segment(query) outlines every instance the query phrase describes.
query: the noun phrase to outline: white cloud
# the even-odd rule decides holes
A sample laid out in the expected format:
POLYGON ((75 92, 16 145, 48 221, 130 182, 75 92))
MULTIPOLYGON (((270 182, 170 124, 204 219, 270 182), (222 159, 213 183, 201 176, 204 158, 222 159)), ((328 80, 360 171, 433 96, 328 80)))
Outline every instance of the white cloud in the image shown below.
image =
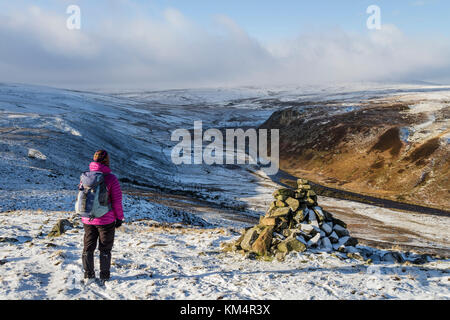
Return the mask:
POLYGON ((301 74, 302 80, 306 78, 314 82, 320 82, 326 80, 336 81, 343 80, 349 81, 354 80, 380 80, 431 79, 437 71, 450 65, 450 48, 447 42, 417 41, 406 36, 393 25, 384 25, 380 31, 372 31, 366 35, 352 35, 335 29, 333 33, 318 33, 299 36, 295 41, 287 41, 271 46, 270 51, 284 62, 285 67, 284 74, 289 76, 289 70, 301 74))
POLYGON ((45 50, 49 53, 58 55, 69 56, 75 55, 79 56, 90 57, 98 51, 97 47, 90 37, 80 32, 73 32, 67 29, 65 16, 57 16, 46 13, 37 6, 30 6, 24 11, 17 11, 11 16, 2 17, 0 24, 0 30, 4 36, 8 33, 13 42, 1 42, 9 46, 14 46, 15 42, 25 41, 20 44, 31 44, 37 49, 45 50))
POLYGON ((414 1, 412 4, 412 6, 422 6, 426 5, 426 2, 422 0, 417 0, 419 1, 414 1))
POLYGON ((373 31, 366 34, 352 34, 339 30, 305 33, 296 38, 269 44, 263 44, 250 36, 235 22, 227 16, 217 16, 215 21, 219 31, 206 30, 187 18, 180 12, 172 8, 166 10, 158 20, 140 16, 133 19, 122 17, 99 22, 94 26, 76 31, 69 31, 65 26, 67 16, 44 11, 33 5, 24 11, 10 11, 6 17, 0 17, 0 81, 40 83, 73 87, 122 87, 126 88, 191 87, 200 86, 316 83, 334 81, 430 79, 448 76, 450 65, 449 39, 427 40, 410 39, 394 26, 384 25, 381 31, 373 31))

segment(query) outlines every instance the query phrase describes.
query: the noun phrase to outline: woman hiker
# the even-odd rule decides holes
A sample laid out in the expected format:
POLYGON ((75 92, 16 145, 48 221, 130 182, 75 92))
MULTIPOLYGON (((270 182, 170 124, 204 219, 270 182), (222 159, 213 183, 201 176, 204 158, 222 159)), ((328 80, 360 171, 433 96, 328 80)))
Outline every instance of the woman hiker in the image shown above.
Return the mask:
POLYGON ((101 217, 92 219, 86 217, 82 217, 82 221, 84 225, 84 247, 82 256, 82 260, 84 272, 85 283, 88 284, 95 281, 94 258, 94 252, 98 243, 100 254, 100 284, 103 285, 105 281, 110 280, 111 251, 114 242, 115 228, 121 227, 124 217, 122 203, 122 192, 117 177, 111 173, 109 155, 105 150, 99 150, 94 154, 93 161, 89 166, 90 171, 101 172, 104 174, 104 179, 110 202, 111 210, 101 217))

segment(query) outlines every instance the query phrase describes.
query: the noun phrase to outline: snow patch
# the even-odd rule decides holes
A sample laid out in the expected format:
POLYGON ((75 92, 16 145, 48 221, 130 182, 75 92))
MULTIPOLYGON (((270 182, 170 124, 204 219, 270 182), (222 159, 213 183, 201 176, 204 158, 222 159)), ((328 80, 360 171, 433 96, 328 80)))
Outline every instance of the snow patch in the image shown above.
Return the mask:
POLYGON ((39 151, 35 149, 30 148, 29 150, 28 148, 28 157, 37 159, 42 160, 46 160, 47 158, 44 154, 39 151))

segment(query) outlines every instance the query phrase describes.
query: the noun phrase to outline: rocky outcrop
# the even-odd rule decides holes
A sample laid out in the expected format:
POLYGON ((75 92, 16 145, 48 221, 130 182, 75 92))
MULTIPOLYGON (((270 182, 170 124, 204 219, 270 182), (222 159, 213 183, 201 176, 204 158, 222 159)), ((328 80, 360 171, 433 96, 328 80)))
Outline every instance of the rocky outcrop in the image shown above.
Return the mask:
POLYGON ((53 237, 58 237, 65 233, 68 230, 72 228, 73 228, 73 224, 67 219, 60 219, 55 225, 50 232, 49 231, 48 237, 52 238, 53 237))
POLYGON ((38 150, 30 148, 28 151, 27 156, 30 158, 32 158, 40 160, 46 160, 47 158, 43 153, 38 150))
POLYGON ((403 102, 379 100, 363 102, 357 106, 347 107, 338 101, 334 104, 317 103, 306 106, 296 106, 277 111, 259 128, 280 130, 280 150, 284 150, 280 155, 280 168, 295 176, 302 176, 326 187, 345 190, 357 193, 446 210, 450 210, 450 203, 447 190, 450 162, 445 160, 450 157, 450 144, 447 121, 450 114, 450 105, 449 101, 431 102, 440 106, 436 110, 424 108, 428 101, 408 101, 406 97, 403 102), (419 106, 420 113, 413 106, 419 106))

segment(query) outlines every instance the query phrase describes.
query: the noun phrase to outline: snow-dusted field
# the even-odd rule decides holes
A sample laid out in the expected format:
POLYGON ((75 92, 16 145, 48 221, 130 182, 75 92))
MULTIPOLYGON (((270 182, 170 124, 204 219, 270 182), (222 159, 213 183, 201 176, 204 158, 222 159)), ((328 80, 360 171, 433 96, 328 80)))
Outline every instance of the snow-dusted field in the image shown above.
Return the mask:
POLYGON ((369 265, 356 260, 344 259, 325 253, 290 254, 284 262, 264 262, 248 259, 238 254, 220 252, 220 242, 236 238, 228 228, 181 227, 177 224, 169 226, 154 221, 164 217, 156 212, 150 221, 137 221, 129 223, 117 231, 112 262, 112 280, 103 288, 95 284, 87 286, 81 284, 82 274, 81 258, 83 232, 81 226, 75 227, 60 237, 50 239, 45 236, 59 218, 71 218, 71 213, 63 212, 15 211, 1 214, 0 232, 4 238, 0 244, 0 293, 0 299, 310 299, 450 299, 450 261, 437 260, 418 266, 381 263, 369 265))
MULTIPOLYGON (((207 207, 201 212, 191 210, 188 203, 183 211, 128 194, 124 199, 126 223, 117 233, 113 254, 112 281, 103 289, 94 284, 87 287, 80 285, 81 275, 82 228, 76 225, 61 237, 50 239, 46 235, 60 218, 72 219, 74 203, 79 174, 86 169, 94 151, 102 146, 111 152, 113 172, 120 178, 128 178, 158 188, 191 194, 219 207, 232 209, 250 217, 255 217, 264 212, 271 200, 271 194, 278 186, 255 167, 174 166, 169 159, 171 147, 170 132, 176 128, 192 128, 194 120, 202 120, 205 127, 241 127, 257 125, 265 120, 277 106, 272 100, 287 102, 302 99, 328 100, 349 99, 345 107, 357 104, 358 100, 387 95, 402 95, 426 90, 439 92, 443 88, 427 88, 404 86, 310 88, 278 89, 232 89, 178 90, 161 92, 100 94, 21 85, 0 84, 0 299, 327 299, 450 299, 449 260, 431 260, 421 266, 380 262, 370 264, 322 252, 289 255, 285 262, 264 262, 248 259, 237 254, 220 252, 220 243, 238 238, 236 231, 249 224, 218 215, 207 207)), ((448 218, 423 218, 380 208, 323 198, 324 205, 338 208, 340 212, 353 212, 359 217, 381 221, 387 226, 396 226, 424 233, 426 244, 448 250, 448 218)), ((419 246, 415 238, 407 241, 419 246)), ((365 236, 363 229, 357 236, 365 236)))
POLYGON ((450 236, 450 218, 443 216, 438 216, 392 210, 371 205, 344 200, 335 199, 326 197, 320 197, 319 201, 322 206, 333 212, 337 216, 349 224, 353 235, 356 237, 379 242, 393 243, 394 241, 398 245, 404 245, 413 246, 417 248, 425 247, 440 249, 444 251, 449 250, 450 236), (374 228, 375 232, 366 232, 370 228, 374 228), (397 235, 392 229, 399 229, 397 235), (362 224, 366 228, 361 228, 362 224))

